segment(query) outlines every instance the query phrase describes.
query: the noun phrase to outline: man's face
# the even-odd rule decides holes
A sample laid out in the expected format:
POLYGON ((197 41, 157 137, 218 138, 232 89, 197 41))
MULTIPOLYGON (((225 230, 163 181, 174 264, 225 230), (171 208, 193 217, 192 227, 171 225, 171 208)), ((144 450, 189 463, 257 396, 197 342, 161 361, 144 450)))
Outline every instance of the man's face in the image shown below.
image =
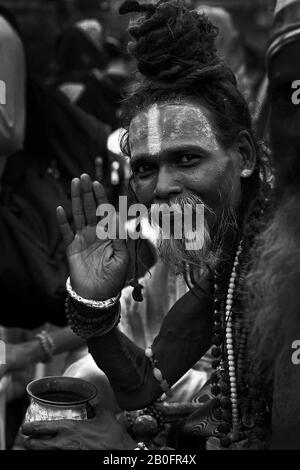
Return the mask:
MULTIPOLYGON (((225 208, 229 208, 233 211, 238 208, 241 200, 240 163, 238 152, 234 149, 225 150, 216 138, 209 112, 204 105, 187 101, 156 104, 141 112, 132 120, 129 131, 129 141, 131 153, 131 166, 133 174, 133 184, 138 201, 150 208, 151 204, 181 204, 205 204, 205 224, 207 231, 203 237, 210 241, 215 234, 215 230, 211 230, 222 219, 225 208)), ((179 260, 185 257, 184 248, 172 240, 168 243, 164 243, 162 250, 165 254, 164 259, 174 258, 176 252, 179 260)), ((191 253, 185 261, 197 264, 198 254, 191 253)), ((207 260, 212 258, 206 255, 207 260)))
POLYGON ((132 120, 129 131, 129 138, 134 187, 138 200, 148 207, 153 203, 172 203, 172 199, 190 193, 198 195, 206 205, 218 215, 225 206, 238 207, 241 199, 240 164, 238 153, 235 149, 225 150, 216 138, 209 113, 204 105, 187 102, 181 103, 157 104, 140 113, 132 120))
POLYGON ((298 90, 292 88, 293 81, 300 80, 300 65, 299 61, 300 47, 300 39, 288 45, 285 45, 280 52, 273 57, 269 65, 269 81, 270 79, 269 93, 271 104, 271 137, 275 164, 277 168, 282 184, 289 184, 294 181, 299 180, 300 172, 300 104, 295 104, 292 99, 292 95, 298 90))

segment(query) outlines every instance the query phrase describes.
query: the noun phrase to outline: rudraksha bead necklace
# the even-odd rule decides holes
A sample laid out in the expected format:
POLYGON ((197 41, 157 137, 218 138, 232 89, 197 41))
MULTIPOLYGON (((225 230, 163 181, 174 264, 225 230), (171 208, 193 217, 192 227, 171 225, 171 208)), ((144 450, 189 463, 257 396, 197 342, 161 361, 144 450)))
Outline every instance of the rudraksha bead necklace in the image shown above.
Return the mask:
POLYGON ((259 440, 265 440, 265 427, 267 420, 266 406, 260 392, 255 387, 248 385, 250 381, 246 371, 247 341, 247 329, 242 318, 238 316, 234 305, 238 301, 237 284, 240 279, 243 269, 241 265, 241 258, 243 254, 243 241, 241 241, 237 249, 229 282, 227 293, 225 297, 218 283, 218 277, 216 273, 214 289, 215 293, 214 302, 213 326, 212 353, 214 359, 212 364, 214 371, 211 376, 211 392, 214 398, 212 402, 213 412, 216 419, 220 420, 216 434, 219 438, 223 448, 230 447, 234 442, 249 438, 249 430, 253 430, 253 437, 259 440))

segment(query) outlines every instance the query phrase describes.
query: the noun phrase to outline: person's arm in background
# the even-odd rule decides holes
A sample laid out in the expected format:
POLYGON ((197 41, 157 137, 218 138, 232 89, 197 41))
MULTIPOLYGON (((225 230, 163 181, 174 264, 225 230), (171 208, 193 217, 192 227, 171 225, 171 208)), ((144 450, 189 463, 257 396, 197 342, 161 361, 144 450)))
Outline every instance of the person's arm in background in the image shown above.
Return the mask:
MULTIPOLYGON (((0 378, 6 374, 10 373, 11 371, 20 370, 30 365, 33 365, 43 361, 47 358, 45 351, 42 346, 40 339, 36 338, 34 340, 18 344, 6 344, 6 364, 1 366, 0 367, 0 378)), ((54 346, 53 355, 59 354, 77 349, 83 346, 85 346, 86 342, 75 335, 69 327, 62 328, 47 333, 54 346)))
POLYGON ((0 60, 0 157, 6 157, 19 150, 23 147, 25 123, 25 115, 26 111, 25 96, 26 69, 24 49, 21 41, 12 28, 4 18, 0 15, 0 37, 1 41, 0 60))

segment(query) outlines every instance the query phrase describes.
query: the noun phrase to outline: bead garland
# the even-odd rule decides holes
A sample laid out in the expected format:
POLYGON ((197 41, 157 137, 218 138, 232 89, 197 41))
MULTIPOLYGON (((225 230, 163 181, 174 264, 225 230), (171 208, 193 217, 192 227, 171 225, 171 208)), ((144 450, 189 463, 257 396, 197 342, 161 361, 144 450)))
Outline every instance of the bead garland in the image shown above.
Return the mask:
POLYGON ((168 382, 163 377, 162 373, 158 367, 157 368, 158 361, 154 359, 153 354, 153 352, 151 346, 150 346, 146 348, 145 353, 146 356, 149 360, 150 361, 155 379, 159 382, 160 387, 164 393, 167 397, 172 397, 173 393, 169 386, 168 382))
POLYGON ((220 295, 220 290, 215 276, 215 287, 214 313, 213 317, 214 323, 213 331, 214 335, 212 340, 213 344, 212 353, 214 360, 212 365, 215 370, 211 377, 212 386, 211 391, 214 398, 212 404, 215 418, 221 421, 217 429, 222 447, 229 447, 232 442, 238 439, 240 434, 239 423, 237 385, 233 337, 233 332, 232 309, 235 291, 239 258, 242 252, 242 241, 238 247, 234 261, 229 283, 226 297, 220 295), (224 355, 227 351, 227 364, 224 355))
POLYGON ((237 385, 235 363, 233 340, 233 336, 232 332, 233 328, 232 321, 232 313, 233 297, 237 275, 237 268, 239 264, 239 257, 242 251, 242 242, 240 242, 236 254, 230 279, 229 283, 229 287, 227 295, 225 312, 226 326, 226 344, 228 359, 231 403, 232 409, 232 440, 234 441, 238 439, 239 435, 239 419, 238 408, 237 385))
POLYGON ((241 317, 237 306, 240 301, 239 297, 240 293, 237 289, 237 280, 239 280, 239 289, 245 279, 245 267, 240 267, 243 244, 242 240, 237 249, 229 282, 227 294, 223 294, 222 290, 217 281, 219 276, 223 277, 224 272, 215 275, 215 289, 214 310, 213 342, 212 355, 214 359, 212 365, 214 371, 211 376, 211 386, 213 414, 216 419, 220 421, 215 434, 220 440, 221 446, 225 448, 238 441, 251 439, 256 448, 265 448, 268 435, 267 431, 270 412, 263 397, 262 390, 258 387, 257 380, 249 375, 250 365, 247 355, 247 344, 248 328, 245 319, 241 317), (235 307, 233 312, 233 303, 235 307))
POLYGON ((164 418, 162 413, 157 407, 155 402, 143 409, 130 412, 126 411, 124 414, 126 421, 128 430, 134 438, 139 437, 144 437, 142 438, 153 436, 158 434, 164 430, 165 426, 164 418))
POLYGON ((153 416, 155 419, 157 423, 158 429, 159 432, 163 430, 164 426, 164 420, 162 412, 158 409, 157 408, 155 403, 152 403, 154 404, 150 404, 147 408, 144 409, 144 413, 153 416))

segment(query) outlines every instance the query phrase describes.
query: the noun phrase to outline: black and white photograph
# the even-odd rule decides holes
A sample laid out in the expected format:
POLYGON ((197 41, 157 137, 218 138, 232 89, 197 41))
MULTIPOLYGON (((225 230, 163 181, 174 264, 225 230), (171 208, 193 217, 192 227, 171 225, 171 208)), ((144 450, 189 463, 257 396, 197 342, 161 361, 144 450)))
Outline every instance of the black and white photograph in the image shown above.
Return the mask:
POLYGON ((23 467, 35 459, 47 464, 45 451, 59 463, 62 455, 50 451, 70 451, 80 466, 92 455, 96 465, 118 465, 133 468, 140 465, 200 465, 208 451, 300 451, 300 0, 0 0, 0 450, 11 457, 24 455, 23 467), (72 451, 97 451, 90 454, 72 451))

